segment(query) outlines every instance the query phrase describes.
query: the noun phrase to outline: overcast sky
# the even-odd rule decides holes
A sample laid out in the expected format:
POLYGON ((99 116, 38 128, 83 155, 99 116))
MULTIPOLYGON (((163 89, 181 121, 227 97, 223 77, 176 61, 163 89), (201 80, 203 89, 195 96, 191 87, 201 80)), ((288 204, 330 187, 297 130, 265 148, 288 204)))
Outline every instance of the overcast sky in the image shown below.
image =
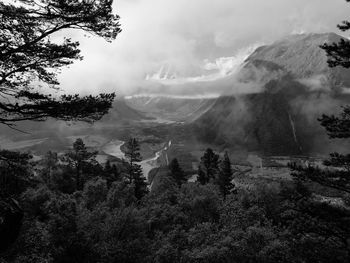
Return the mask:
POLYGON ((120 95, 129 95, 137 92, 138 88, 144 85, 146 76, 156 78, 160 68, 169 75, 183 80, 187 78, 192 80, 199 76, 207 75, 214 76, 222 71, 222 62, 235 67, 235 63, 226 58, 231 58, 237 55, 238 59, 242 59, 242 54, 253 46, 264 43, 268 44, 288 34, 307 32, 338 32, 335 25, 345 19, 350 18, 350 5, 343 0, 117 0, 114 4, 114 11, 121 16, 122 32, 113 43, 107 43, 102 39, 91 37, 85 37, 79 33, 74 33, 72 38, 81 41, 81 48, 84 59, 64 70, 60 77, 62 88, 66 91, 71 91, 83 93, 106 92, 116 91, 120 95))

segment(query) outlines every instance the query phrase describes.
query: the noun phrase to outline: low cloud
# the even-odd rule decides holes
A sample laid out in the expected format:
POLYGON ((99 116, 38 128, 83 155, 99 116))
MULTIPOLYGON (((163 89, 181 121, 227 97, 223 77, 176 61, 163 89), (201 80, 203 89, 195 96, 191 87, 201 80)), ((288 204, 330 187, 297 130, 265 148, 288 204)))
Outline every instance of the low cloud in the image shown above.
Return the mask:
POLYGON ((249 47, 238 51, 236 55, 231 57, 221 57, 214 60, 216 61, 211 61, 208 59, 203 60, 201 67, 203 71, 201 75, 197 76, 183 77, 179 77, 177 72, 171 72, 171 66, 166 67, 162 66, 156 73, 152 74, 147 74, 146 79, 147 81, 151 81, 158 82, 165 85, 181 85, 189 83, 196 83, 211 82, 219 80, 227 77, 236 75, 244 65, 244 62, 255 49, 261 45, 257 44, 249 47))
POLYGON ((253 43, 270 43, 288 34, 300 32, 323 32, 336 31, 336 24, 348 17, 350 5, 343 0, 270 0, 266 1, 256 0, 220 0, 216 1, 208 0, 119 0, 114 3, 115 11, 121 16, 122 32, 113 43, 107 43, 103 40, 93 37, 84 37, 83 33, 71 32, 73 38, 81 42, 82 53, 85 59, 77 62, 69 68, 64 70, 60 77, 62 89, 67 92, 94 93, 115 91, 120 95, 128 95, 137 93, 144 84, 144 80, 147 75, 152 79, 162 66, 162 76, 170 69, 166 79, 175 80, 182 82, 215 79, 227 74, 237 66, 235 61, 237 53, 253 43))

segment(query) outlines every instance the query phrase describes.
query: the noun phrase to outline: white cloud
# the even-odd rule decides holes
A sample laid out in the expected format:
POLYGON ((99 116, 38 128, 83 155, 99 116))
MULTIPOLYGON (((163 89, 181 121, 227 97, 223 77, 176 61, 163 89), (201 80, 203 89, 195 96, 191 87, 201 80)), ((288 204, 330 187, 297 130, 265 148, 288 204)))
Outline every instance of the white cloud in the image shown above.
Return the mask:
POLYGON ((119 0, 114 3, 116 12, 121 16, 122 32, 113 43, 107 43, 103 40, 94 37, 86 38, 80 33, 74 33, 75 38, 80 40, 82 53, 86 59, 73 65, 69 69, 65 69, 60 77, 62 88, 67 91, 86 93, 115 91, 120 94, 132 94, 140 88, 146 75, 157 71, 163 66, 170 70, 167 78, 188 80, 192 78, 214 78, 221 74, 227 74, 226 70, 235 67, 234 54, 253 43, 262 42, 268 43, 290 33, 303 31, 308 32, 315 32, 336 31, 336 24, 345 19, 349 13, 350 5, 343 0, 265 0, 136 0, 119 0), (212 68, 207 72, 203 72, 203 62, 207 59, 207 69, 212 68))
POLYGON ((244 62, 249 56, 260 44, 256 44, 240 50, 239 50, 235 56, 229 57, 221 57, 214 60, 216 61, 211 61, 208 59, 203 60, 201 68, 205 71, 203 75, 199 75, 187 77, 178 77, 178 74, 175 72, 171 72, 171 66, 162 66, 156 73, 152 74, 147 74, 146 80, 158 82, 165 85, 182 85, 188 83, 206 82, 210 82, 218 80, 236 74, 239 70, 244 64, 244 62))

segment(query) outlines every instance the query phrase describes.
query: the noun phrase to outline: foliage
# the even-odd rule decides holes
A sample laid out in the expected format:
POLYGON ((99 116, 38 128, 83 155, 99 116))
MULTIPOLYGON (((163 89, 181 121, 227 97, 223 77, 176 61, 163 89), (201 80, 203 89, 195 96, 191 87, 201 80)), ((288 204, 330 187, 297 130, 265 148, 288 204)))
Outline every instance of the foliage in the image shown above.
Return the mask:
MULTIPOLYGON (((167 168, 162 169, 161 175, 151 192, 141 198, 136 195, 134 184, 129 182, 128 175, 122 173, 115 180, 108 183, 105 174, 113 165, 109 164, 100 172, 97 168, 93 177, 83 175, 86 171, 82 170, 83 184, 82 191, 75 189, 70 193, 62 191, 51 182, 40 179, 21 196, 21 204, 25 212, 24 222, 18 239, 1 257, 8 262, 248 262, 341 262, 347 262, 350 256, 345 246, 346 236, 350 223, 348 219, 349 209, 345 207, 337 207, 314 199, 312 194, 300 183, 277 183, 252 186, 249 190, 238 189, 234 192, 228 192, 224 199, 219 185, 215 181, 205 184, 184 182, 179 186, 167 168), (340 219, 335 221, 334 216, 340 219)), ((58 163, 53 164, 52 170, 74 177, 68 170, 61 167, 70 166, 74 163, 58 163)), ((229 160, 227 155, 220 166, 227 166, 229 160)), ((125 170, 130 164, 124 162, 125 170)), ((48 170, 45 165, 39 169, 48 170)), ((39 173, 40 178, 46 173, 39 173)))
POLYGON ((185 182, 187 181, 186 176, 184 172, 180 166, 178 161, 177 158, 175 158, 170 162, 169 167, 169 168, 171 175, 178 185, 179 186, 180 186, 185 182))
POLYGON ((135 197, 140 200, 148 191, 146 178, 144 177, 142 169, 140 164, 136 163, 142 161, 142 157, 140 153, 140 145, 137 139, 135 138, 130 138, 126 144, 125 149, 125 155, 128 161, 128 180, 130 184, 133 184, 135 192, 135 197))
POLYGON ((11 126, 16 122, 24 120, 44 120, 49 117, 65 120, 73 120, 94 121, 100 119, 111 107, 115 94, 101 94, 97 96, 89 96, 81 97, 77 95, 64 95, 59 98, 55 98, 49 94, 40 92, 37 86, 44 86, 58 90, 57 72, 63 67, 72 64, 74 60, 82 59, 78 48, 79 43, 73 41, 69 38, 65 38, 61 41, 52 41, 54 35, 57 39, 57 32, 69 29, 78 29, 101 37, 109 41, 114 40, 120 31, 119 19, 117 15, 112 14, 112 0, 91 1, 85 0, 81 1, 59 0, 19 0, 14 3, 0 2, 0 37, 2 41, 0 48, 0 67, 1 71, 0 86, 0 92, 2 99, 0 103, 0 122, 11 126))
POLYGON ((227 152, 225 152, 223 161, 221 162, 219 171, 216 182, 218 185, 221 193, 224 197, 230 193, 234 188, 235 187, 233 183, 232 182, 233 178, 233 174, 232 165, 227 152))
POLYGON ((0 153, 0 197, 5 198, 11 197, 16 198, 24 191, 31 182, 32 176, 31 161, 32 157, 30 154, 11 151, 5 150, 1 150, 0 153))
POLYGON ((97 151, 95 151, 89 152, 82 139, 78 138, 74 143, 73 145, 73 149, 69 151, 64 155, 63 160, 68 163, 70 167, 74 170, 75 175, 75 179, 76 189, 78 190, 82 190, 83 188, 83 182, 84 178, 82 178, 82 173, 85 172, 84 174, 86 175, 90 174, 88 172, 89 170, 90 172, 92 167, 97 165, 95 158, 97 154, 97 151))
POLYGON ((201 165, 204 173, 199 174, 199 181, 203 184, 205 184, 214 179, 217 174, 219 167, 218 168, 219 162, 219 155, 215 153, 212 149, 208 148, 205 152, 203 156, 202 155, 201 160, 200 167, 201 165))

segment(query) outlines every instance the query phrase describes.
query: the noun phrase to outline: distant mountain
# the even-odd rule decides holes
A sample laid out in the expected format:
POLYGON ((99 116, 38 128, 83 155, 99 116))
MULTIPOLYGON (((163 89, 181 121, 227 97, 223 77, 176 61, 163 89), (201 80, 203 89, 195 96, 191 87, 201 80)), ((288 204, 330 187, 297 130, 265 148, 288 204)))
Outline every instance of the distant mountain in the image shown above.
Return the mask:
POLYGON ((320 48, 321 44, 339 42, 342 37, 334 33, 326 33, 322 34, 310 34, 292 35, 285 38, 270 45, 260 47, 246 60, 247 64, 246 67, 248 67, 252 64, 263 64, 265 61, 265 66, 269 63, 271 69, 272 65, 287 72, 297 79, 305 79, 315 77, 324 82, 322 84, 335 87, 350 87, 350 71, 341 67, 329 68, 327 62, 327 57, 325 51, 320 48))
POLYGON ((102 135, 105 137, 110 137, 117 133, 120 134, 122 129, 117 128, 122 127, 129 126, 133 123, 138 123, 145 120, 150 120, 150 117, 128 106, 124 99, 117 99, 114 103, 108 114, 104 116, 101 120, 93 124, 81 122, 71 123, 50 119, 43 122, 25 121, 17 123, 16 129, 23 132, 15 131, 4 125, 0 125, 0 148, 15 149, 28 149, 42 153, 51 150, 62 151, 72 144, 67 138, 71 136, 94 135, 102 135))
MULTIPOLYGON (((213 143, 227 147, 240 147, 266 154, 278 155, 297 154, 307 154, 313 152, 322 152, 322 148, 329 142, 316 119, 323 113, 336 113, 343 104, 350 103, 350 96, 348 92, 350 85, 350 70, 340 68, 330 69, 327 64, 327 58, 323 50, 318 47, 324 43, 331 43, 341 38, 335 34, 310 34, 290 36, 271 45, 258 48, 246 61, 244 66, 239 73, 239 79, 241 83, 260 85, 259 91, 244 95, 226 96, 219 98, 212 107, 199 118, 189 125, 189 130, 197 136, 203 142, 213 143)), ((234 81, 232 88, 236 85, 234 81)))
MULTIPOLYGON (((71 142, 67 139, 72 136, 93 135, 105 138, 125 137, 142 132, 163 138, 178 139, 179 144, 192 148, 203 144, 217 147, 256 152, 267 155, 285 155, 314 154, 330 152, 335 142, 330 142, 317 120, 323 113, 331 114, 339 112, 341 105, 350 104, 350 70, 339 68, 328 68, 326 53, 318 47, 324 43, 331 43, 340 39, 337 34, 309 34, 289 36, 270 45, 259 47, 247 58, 236 73, 229 74, 215 80, 185 83, 175 86, 149 82, 148 85, 155 85, 155 91, 165 95, 169 91, 170 96, 133 96, 116 100, 110 112, 99 121, 94 124, 79 123, 71 125, 53 120, 42 122, 23 122, 16 127, 31 134, 16 133, 4 126, 0 126, 0 142, 4 145, 35 149, 41 152, 55 148, 64 150, 71 142), (207 98, 199 96, 218 91, 224 92, 223 96, 216 98, 207 98), (195 90, 199 98, 191 96, 195 90), (178 89, 182 97, 174 91, 178 89)), ((336 145, 337 149, 350 146, 342 142, 336 145)))
POLYGON ((122 99, 117 99, 114 103, 108 114, 103 117, 101 121, 102 123, 107 122, 107 123, 113 121, 139 121, 143 120, 152 119, 148 116, 134 108, 130 107, 125 99, 121 98, 122 99))
POLYGON ((188 97, 180 98, 182 97, 160 96, 148 96, 136 96, 130 97, 126 99, 126 103, 129 107, 133 108, 142 113, 150 117, 172 121, 181 122, 192 122, 198 118, 213 106, 215 99, 211 98, 194 98, 188 97))

